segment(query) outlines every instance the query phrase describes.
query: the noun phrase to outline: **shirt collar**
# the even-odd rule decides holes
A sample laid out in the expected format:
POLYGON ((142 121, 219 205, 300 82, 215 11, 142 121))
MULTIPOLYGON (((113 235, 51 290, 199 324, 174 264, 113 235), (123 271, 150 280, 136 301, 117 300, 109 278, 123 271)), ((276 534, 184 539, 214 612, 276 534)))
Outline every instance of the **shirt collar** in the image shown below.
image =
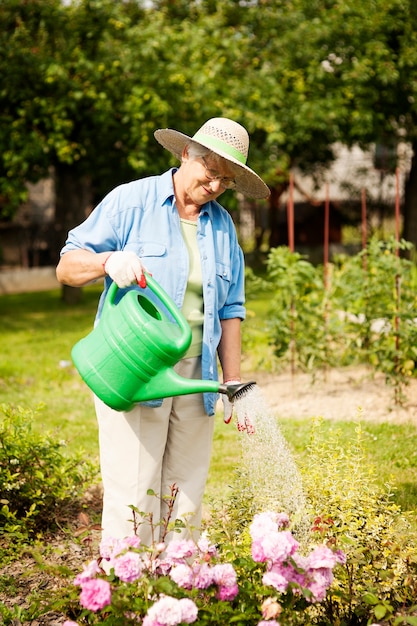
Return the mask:
MULTIPOLYGON (((161 207, 169 198, 173 203, 174 199, 174 193, 173 176, 178 169, 179 168, 172 168, 162 174, 160 178, 160 190, 159 195, 161 207)), ((212 216, 214 206, 216 206, 217 202, 210 201, 201 206, 200 215, 205 214, 212 216)))
POLYGON ((169 199, 172 199, 174 196, 173 175, 177 170, 179 168, 172 168, 160 175, 160 183, 159 198, 161 206, 169 199))

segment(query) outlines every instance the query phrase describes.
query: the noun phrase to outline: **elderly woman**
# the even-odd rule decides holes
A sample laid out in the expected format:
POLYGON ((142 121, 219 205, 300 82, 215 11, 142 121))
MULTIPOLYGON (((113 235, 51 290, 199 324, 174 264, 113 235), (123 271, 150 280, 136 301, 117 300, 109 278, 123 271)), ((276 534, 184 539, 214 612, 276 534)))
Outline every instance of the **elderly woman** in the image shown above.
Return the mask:
MULTIPOLYGON (((191 137, 172 129, 162 129, 155 132, 156 140, 181 161, 181 165, 158 176, 148 177, 119 186, 107 195, 84 222, 69 232, 57 269, 58 280, 67 285, 82 286, 104 277, 104 290, 98 305, 96 324, 99 320, 105 296, 112 280, 119 286, 121 298, 125 289, 140 289, 146 286, 145 269, 167 292, 182 311, 192 328, 192 342, 186 356, 176 365, 176 372, 187 378, 218 380, 217 355, 221 366, 223 382, 240 382, 241 341, 241 321, 245 318, 244 295, 244 261, 231 217, 216 200, 227 189, 234 189, 252 198, 267 198, 270 190, 257 174, 246 165, 249 143, 248 133, 240 124, 226 118, 212 118, 191 137)), ((184 521, 183 535, 197 534, 201 521, 201 506, 209 468, 217 394, 211 393, 177 396, 141 404, 126 412, 116 412, 95 397, 95 405, 99 429, 101 477, 104 488, 102 522, 103 536, 121 538, 136 533, 147 546, 160 539, 159 533, 168 514, 167 496, 175 490, 175 503, 169 509, 170 518, 184 521)), ((232 405, 224 398, 224 419, 227 424, 232 416, 232 405)))

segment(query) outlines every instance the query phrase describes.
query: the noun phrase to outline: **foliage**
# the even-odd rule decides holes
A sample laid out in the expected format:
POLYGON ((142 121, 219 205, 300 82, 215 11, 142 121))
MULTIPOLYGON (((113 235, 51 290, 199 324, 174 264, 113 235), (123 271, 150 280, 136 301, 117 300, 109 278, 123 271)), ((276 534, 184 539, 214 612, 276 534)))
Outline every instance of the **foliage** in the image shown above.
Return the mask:
POLYGON ((173 539, 170 545, 155 543, 151 549, 141 545, 137 537, 124 540, 103 540, 100 550, 102 559, 90 561, 75 578, 75 587, 70 587, 53 606, 81 624, 103 623, 108 624, 131 623, 148 613, 142 624, 167 623, 161 618, 157 623, 151 620, 164 605, 172 611, 178 611, 177 599, 188 598, 199 608, 195 624, 256 624, 275 619, 282 625, 327 626, 358 626, 378 622, 388 626, 416 623, 417 563, 417 536, 411 529, 406 516, 392 501, 390 489, 376 486, 375 467, 367 461, 366 446, 363 430, 357 424, 355 437, 346 445, 342 445, 337 430, 332 438, 323 438, 322 420, 313 420, 308 452, 300 466, 309 507, 304 513, 311 521, 311 532, 300 534, 300 527, 287 528, 288 518, 285 514, 257 513, 253 508, 244 473, 236 474, 231 498, 218 503, 199 541, 173 539), (334 567, 331 585, 319 602, 311 602, 311 596, 306 589, 300 595, 300 588, 271 575, 285 572, 296 578, 314 555, 326 555, 334 567), (286 565, 273 559, 282 548, 284 538, 286 546, 297 546, 290 556, 285 557, 286 565), (214 571, 229 573, 223 579, 223 595, 221 600, 219 580, 214 578, 214 571))
MULTIPOLYGON (((365 432, 358 422, 350 440, 341 439, 341 430, 336 428, 328 434, 323 420, 315 419, 311 422, 310 437, 307 453, 299 456, 298 460, 308 505, 306 515, 311 521, 313 535, 304 537, 296 527, 292 530, 301 543, 324 543, 334 548, 341 548, 346 555, 346 563, 335 570, 335 578, 323 602, 307 608, 303 615, 303 625, 340 626, 369 624, 382 621, 384 625, 417 624, 417 608, 415 601, 417 590, 417 536, 404 512, 393 502, 392 489, 377 484, 377 468, 369 460, 365 432)), ((209 531, 219 545, 232 540, 243 549, 247 545, 248 537, 245 531, 253 515, 252 494, 248 493, 246 476, 240 472, 236 475, 231 498, 215 509, 209 523, 209 531)))
MULTIPOLYGON (((3 214, 12 213, 25 194, 25 181, 39 179, 55 166, 58 178, 65 167, 79 185, 82 178, 91 180, 95 200, 116 183, 144 173, 156 173, 173 160, 152 140, 155 127, 168 125, 192 133, 200 123, 211 116, 228 115, 245 124, 251 135, 250 165, 261 172, 271 187, 279 188, 294 165, 319 174, 332 158, 332 145, 337 142, 367 146, 377 141, 394 144, 401 140, 415 141, 416 95, 416 11, 412 0, 374 0, 370 5, 357 0, 333 3, 323 0, 237 2, 233 0, 192 0, 188 2, 88 0, 64 3, 57 0, 3 0, 0 9, 0 59, 3 70, 0 86, 0 188, 3 214)), ((67 205, 70 222, 78 219, 67 205)))
POLYGON ((372 237, 363 253, 341 260, 340 265, 334 272, 331 300, 334 311, 343 314, 344 352, 342 360, 346 359, 346 355, 355 355, 356 361, 369 363, 376 369, 385 373, 388 381, 397 387, 407 382, 407 377, 413 374, 417 357, 416 341, 417 337, 417 326, 415 321, 416 297, 414 265, 408 260, 400 256, 400 252, 409 250, 411 245, 401 240, 398 244, 392 239, 385 242, 372 237))
MULTIPOLYGON (((97 285, 84 290, 79 304, 65 305, 58 289, 54 291, 4 295, 0 298, 0 320, 3 342, 0 358, 0 403, 27 408, 42 407, 42 417, 50 432, 60 432, 60 438, 67 442, 68 450, 83 448, 92 459, 98 458, 97 443, 97 423, 90 393, 71 363, 71 347, 91 330, 98 299, 103 286, 97 285)), ((45 425, 37 418, 32 424, 33 429, 42 432, 45 425)))
POLYGON ((307 607, 322 601, 333 578, 333 568, 344 561, 344 555, 323 545, 314 546, 304 557, 299 551, 299 544, 288 529, 289 520, 287 515, 270 512, 256 514, 248 529, 250 540, 245 549, 228 542, 217 547, 204 535, 197 541, 174 538, 167 544, 162 541, 148 548, 140 544, 139 538, 135 536, 121 540, 106 538, 100 544, 101 559, 90 562, 75 579, 74 584, 81 588, 79 601, 84 610, 71 606, 78 623, 126 624, 136 623, 141 619, 144 626, 160 626, 166 624, 195 623, 200 625, 249 624, 263 624, 262 619, 273 619, 279 616, 280 624, 294 624, 296 615, 307 607))
POLYGON ((51 434, 41 434, 32 429, 32 421, 40 418, 36 412, 25 409, 1 405, 0 437, 0 530, 12 542, 17 540, 22 541, 43 531, 56 527, 57 522, 67 506, 74 503, 81 495, 96 473, 96 468, 83 458, 82 452, 70 457, 65 454, 65 442, 56 440, 51 434))
POLYGON ((320 430, 320 421, 314 421, 308 453, 301 466, 305 487, 309 497, 311 510, 315 516, 314 529, 322 541, 341 546, 347 557, 345 567, 338 570, 337 579, 321 608, 330 624, 363 624, 383 619, 386 624, 415 623, 417 582, 417 535, 411 531, 406 516, 397 505, 393 504, 389 486, 383 489, 375 483, 376 468, 366 460, 366 445, 360 425, 356 428, 356 439, 352 440, 350 447, 341 446, 336 432, 333 439, 323 439, 320 430))
POLYGON ((267 268, 273 307, 268 313, 267 331, 277 357, 313 373, 315 368, 366 363, 385 374, 387 382, 394 387, 397 401, 401 401, 402 389, 414 373, 417 359, 416 342, 417 338, 416 309, 416 277, 413 263, 400 255, 401 251, 409 250, 412 246, 403 240, 397 244, 393 238, 385 242, 372 237, 365 250, 355 256, 339 258, 328 270, 327 284, 324 279, 323 268, 314 266, 299 254, 284 247, 272 249, 269 254, 267 268))
POLYGON ((272 339, 276 356, 280 358, 287 354, 293 364, 311 370, 319 365, 328 362, 329 358, 326 338, 325 317, 326 304, 322 278, 315 267, 298 253, 293 253, 286 247, 272 249, 268 257, 267 270, 269 279, 273 287, 273 312, 270 319, 270 335, 272 339))

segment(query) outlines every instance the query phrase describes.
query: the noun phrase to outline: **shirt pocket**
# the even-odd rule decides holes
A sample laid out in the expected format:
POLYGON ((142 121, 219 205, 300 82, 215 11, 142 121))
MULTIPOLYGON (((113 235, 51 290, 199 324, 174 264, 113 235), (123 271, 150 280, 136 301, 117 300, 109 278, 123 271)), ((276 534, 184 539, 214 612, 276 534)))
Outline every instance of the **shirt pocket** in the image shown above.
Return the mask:
POLYGON ((231 267, 222 263, 216 262, 216 283, 218 303, 218 307, 219 309, 223 307, 226 301, 228 293, 230 288, 231 278, 231 267))
POLYGON ((167 246, 158 242, 138 240, 134 241, 130 240, 123 249, 135 252, 143 262, 144 266, 150 271, 153 266, 155 269, 155 264, 159 264, 160 261, 165 261, 167 253, 167 246), (147 264, 149 261, 149 267, 147 264))

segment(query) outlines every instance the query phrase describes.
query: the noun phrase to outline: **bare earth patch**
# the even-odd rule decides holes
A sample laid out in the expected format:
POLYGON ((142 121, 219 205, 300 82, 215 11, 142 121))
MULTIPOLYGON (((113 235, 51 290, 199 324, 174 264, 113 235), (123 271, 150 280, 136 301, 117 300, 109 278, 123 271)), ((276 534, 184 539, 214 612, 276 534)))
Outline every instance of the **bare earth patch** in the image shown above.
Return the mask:
POLYGON ((365 367, 333 369, 319 374, 313 382, 311 374, 297 372, 293 375, 290 371, 275 375, 262 375, 255 378, 273 413, 280 417, 322 417, 326 419, 353 420, 361 419, 378 422, 401 423, 411 423, 417 426, 417 379, 410 379, 409 384, 402 388, 402 404, 395 404, 394 388, 386 384, 384 374, 376 373, 365 367))

